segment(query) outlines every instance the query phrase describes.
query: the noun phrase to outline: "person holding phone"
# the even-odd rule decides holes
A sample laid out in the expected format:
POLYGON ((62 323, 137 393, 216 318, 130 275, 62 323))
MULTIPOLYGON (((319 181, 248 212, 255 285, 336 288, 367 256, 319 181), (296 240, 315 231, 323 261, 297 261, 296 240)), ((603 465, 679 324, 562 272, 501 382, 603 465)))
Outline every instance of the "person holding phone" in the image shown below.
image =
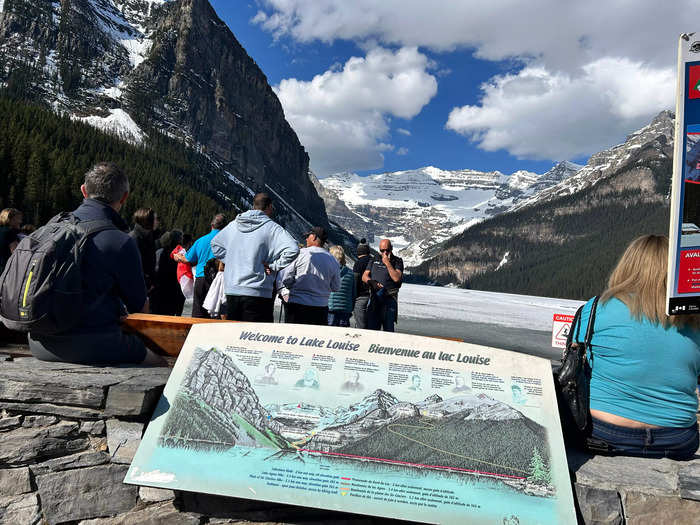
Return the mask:
POLYGON ((373 259, 368 265, 361 279, 370 286, 371 294, 367 312, 367 328, 373 330, 395 331, 395 325, 398 314, 398 293, 402 282, 404 266, 402 258, 394 255, 390 239, 381 239, 379 246, 380 256, 373 259))

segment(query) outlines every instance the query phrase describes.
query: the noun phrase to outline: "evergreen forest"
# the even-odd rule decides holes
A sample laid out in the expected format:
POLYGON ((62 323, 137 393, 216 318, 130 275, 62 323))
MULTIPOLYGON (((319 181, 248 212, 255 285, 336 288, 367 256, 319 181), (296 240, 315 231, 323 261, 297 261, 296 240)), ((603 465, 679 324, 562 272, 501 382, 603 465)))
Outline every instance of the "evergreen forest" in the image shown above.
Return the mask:
POLYGON ((4 123, 0 130, 0 208, 14 207, 24 211, 24 222, 39 226, 59 212, 74 210, 82 200, 80 189, 84 175, 97 161, 113 161, 123 168, 130 179, 131 194, 120 214, 129 222, 134 211, 142 207, 154 208, 159 217, 162 230, 177 228, 198 236, 208 232, 213 214, 224 212, 230 220, 237 210, 230 202, 239 202, 241 189, 236 186, 204 156, 153 129, 147 130, 148 140, 141 146, 131 144, 79 121, 75 121, 30 102, 11 97, 6 93, 0 93, 0 114, 4 123), (226 195, 215 190, 225 188, 226 195))

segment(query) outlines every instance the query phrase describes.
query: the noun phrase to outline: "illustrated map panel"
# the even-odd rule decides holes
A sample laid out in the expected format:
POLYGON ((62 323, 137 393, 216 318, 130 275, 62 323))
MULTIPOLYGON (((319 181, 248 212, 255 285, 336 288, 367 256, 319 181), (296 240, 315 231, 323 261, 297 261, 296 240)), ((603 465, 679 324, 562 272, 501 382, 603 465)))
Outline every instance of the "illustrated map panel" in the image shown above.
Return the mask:
POLYGON ((343 328, 275 324, 225 323, 193 326, 126 477, 126 483, 247 498, 432 523, 492 522, 512 525, 576 523, 572 494, 549 361, 518 353, 433 338, 343 328))

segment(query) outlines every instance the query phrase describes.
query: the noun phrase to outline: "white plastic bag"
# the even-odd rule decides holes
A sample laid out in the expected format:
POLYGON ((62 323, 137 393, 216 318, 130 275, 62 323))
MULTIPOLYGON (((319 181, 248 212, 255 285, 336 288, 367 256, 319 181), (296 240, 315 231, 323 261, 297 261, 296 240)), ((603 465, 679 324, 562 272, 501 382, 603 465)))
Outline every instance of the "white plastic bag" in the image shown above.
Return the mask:
POLYGON ((226 299, 226 296, 224 290, 224 272, 218 272, 213 281, 202 306, 208 311, 211 317, 219 317, 222 305, 226 299))

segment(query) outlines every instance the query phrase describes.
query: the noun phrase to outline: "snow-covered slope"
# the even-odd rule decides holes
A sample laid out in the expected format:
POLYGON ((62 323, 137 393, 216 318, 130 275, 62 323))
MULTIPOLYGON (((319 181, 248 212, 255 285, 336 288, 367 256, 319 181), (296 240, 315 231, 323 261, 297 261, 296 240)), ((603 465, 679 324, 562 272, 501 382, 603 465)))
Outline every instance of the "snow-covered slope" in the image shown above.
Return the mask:
POLYGON ((543 175, 525 171, 517 171, 509 176, 498 172, 481 172, 473 170, 446 171, 435 167, 426 167, 415 170, 394 172, 362 177, 355 174, 339 174, 320 180, 330 218, 359 237, 366 237, 375 246, 382 237, 390 238, 398 254, 403 257, 406 265, 416 265, 422 261, 425 253, 432 247, 483 219, 511 209, 518 203, 569 177, 582 167, 563 161, 543 175))
POLYGON ((573 194, 592 186, 601 180, 621 169, 629 167, 630 160, 642 149, 649 147, 657 150, 656 157, 660 159, 668 158, 662 150, 664 145, 672 144, 674 131, 673 114, 669 111, 663 111, 653 119, 650 124, 631 134, 627 137, 625 142, 591 156, 587 164, 574 175, 515 204, 512 209, 513 211, 533 204, 548 201, 563 196, 573 194))

